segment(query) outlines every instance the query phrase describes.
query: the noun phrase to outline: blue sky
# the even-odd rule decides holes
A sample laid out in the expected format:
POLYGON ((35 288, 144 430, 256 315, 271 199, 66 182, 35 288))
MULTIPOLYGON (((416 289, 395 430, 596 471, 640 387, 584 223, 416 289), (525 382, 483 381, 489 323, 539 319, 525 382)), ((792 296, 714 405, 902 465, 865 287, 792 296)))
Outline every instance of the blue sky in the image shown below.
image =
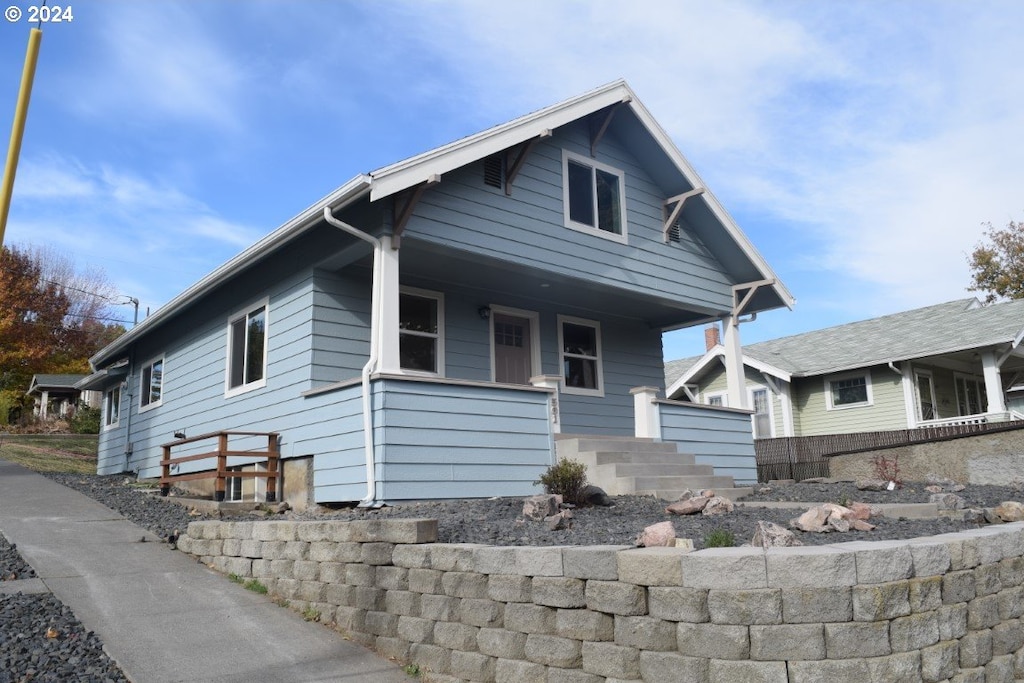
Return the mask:
MULTIPOLYGON (((120 291, 153 309, 356 174, 377 168, 622 77, 626 79, 797 298, 795 310, 767 313, 740 330, 748 343, 968 296, 967 257, 988 222, 998 226, 1024 218, 1022 142, 1024 127, 1024 3, 989 1, 816 2, 796 1, 483 2, 475 0, 393 2, 94 0, 72 3, 73 21, 46 25, 5 244, 47 244, 74 256, 80 266, 101 266, 120 291)), ((7 141, 30 26, 0 20, 0 136, 7 141)), ((667 359, 703 352, 700 330, 666 335, 667 359)), ((28 1, 6 0, 11 4, 27 12, 28 1)))

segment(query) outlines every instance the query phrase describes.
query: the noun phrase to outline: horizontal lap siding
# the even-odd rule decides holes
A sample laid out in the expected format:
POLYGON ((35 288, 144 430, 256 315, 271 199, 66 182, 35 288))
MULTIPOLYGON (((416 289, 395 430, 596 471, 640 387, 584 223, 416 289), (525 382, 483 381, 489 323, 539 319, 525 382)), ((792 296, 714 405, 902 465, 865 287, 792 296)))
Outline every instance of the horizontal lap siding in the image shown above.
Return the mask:
POLYGON ((359 374, 368 357, 370 342, 370 284, 371 275, 368 271, 358 270, 351 275, 317 270, 314 275, 311 368, 310 372, 313 385, 317 386, 345 380, 359 374))
POLYGON ((872 389, 872 405, 827 410, 826 395, 826 377, 818 376, 794 380, 794 410, 799 414, 799 427, 798 436, 903 429, 907 428, 906 413, 902 385, 902 377, 885 366, 877 366, 870 369, 872 389))
POLYGON ((757 475, 750 416, 744 413, 737 413, 693 406, 659 403, 663 440, 679 443, 681 451, 694 454, 697 463, 713 465, 717 474, 732 475, 738 483, 756 482, 757 475))
POLYGON ((715 309, 728 309, 731 301, 731 285, 720 264, 690 235, 678 243, 664 244, 662 236, 662 203, 665 197, 634 157, 615 140, 614 135, 607 135, 599 145, 597 160, 623 170, 625 176, 628 245, 564 227, 561 148, 589 156, 589 146, 584 124, 572 125, 535 146, 514 183, 511 198, 498 189, 483 186, 480 162, 446 174, 441 183, 423 194, 405 230, 410 236, 586 280, 600 279, 604 284, 715 309))
POLYGON ((386 501, 435 498, 528 495, 537 489, 533 483, 551 462, 551 441, 546 393, 510 389, 462 386, 411 381, 385 380, 378 384, 383 391, 382 411, 374 416, 383 424, 376 432, 380 445, 378 466, 379 496, 386 501))

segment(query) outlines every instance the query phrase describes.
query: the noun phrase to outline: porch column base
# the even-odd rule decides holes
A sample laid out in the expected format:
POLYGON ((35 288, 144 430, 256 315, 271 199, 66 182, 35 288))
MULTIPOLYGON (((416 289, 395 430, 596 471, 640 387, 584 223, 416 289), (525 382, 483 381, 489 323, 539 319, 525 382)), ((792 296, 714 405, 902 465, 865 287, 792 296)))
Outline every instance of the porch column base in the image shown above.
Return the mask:
POLYGON ((630 393, 634 399, 635 436, 639 438, 648 438, 661 439, 661 433, 660 416, 656 402, 658 398, 659 388, 651 386, 641 386, 630 389, 630 393))
POLYGON ((560 423, 560 414, 559 389, 562 379, 561 375, 538 375, 530 378, 529 381, 532 386, 551 390, 549 397, 549 415, 552 428, 552 433, 557 434, 561 432, 560 423))

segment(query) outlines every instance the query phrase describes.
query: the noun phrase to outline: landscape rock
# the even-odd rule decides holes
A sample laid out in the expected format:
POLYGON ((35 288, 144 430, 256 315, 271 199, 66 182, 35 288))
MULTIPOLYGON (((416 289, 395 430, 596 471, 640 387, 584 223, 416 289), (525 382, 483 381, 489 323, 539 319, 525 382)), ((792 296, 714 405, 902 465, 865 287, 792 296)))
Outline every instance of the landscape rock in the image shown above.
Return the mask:
POLYGON ((524 498, 523 505, 522 514, 524 518, 535 521, 542 521, 546 518, 558 513, 562 497, 554 494, 541 494, 524 498))
POLYGON ((960 510, 966 507, 965 501, 959 496, 953 493, 931 494, 929 502, 936 504, 939 510, 960 510))
POLYGON ((847 519, 856 520, 868 520, 873 514, 873 510, 869 504, 858 502, 853 502, 849 507, 851 514, 847 519))
POLYGON ((855 484, 856 488, 863 491, 883 491, 887 490, 889 483, 888 481, 879 479, 867 479, 863 480, 858 480, 855 484))
POLYGON ((1024 521, 1024 504, 1014 501, 1006 501, 994 508, 994 512, 1002 521, 1011 522, 1024 521))
POLYGON ((671 547, 675 545, 676 533, 674 527, 671 522, 665 521, 648 526, 639 534, 634 544, 641 547, 671 547))
POLYGON ((688 499, 674 502, 670 504, 665 508, 665 512, 669 514, 680 515, 692 515, 702 512, 710 499, 703 496, 695 496, 688 499))
POLYGON ((874 530, 877 526, 871 524, 864 520, 859 519, 855 519, 850 522, 850 528, 857 531, 870 531, 874 530))
POLYGON ((759 520, 756 525, 754 535, 751 542, 752 546, 765 548, 770 547, 787 547, 803 545, 792 532, 778 524, 759 520))
POLYGON ((983 511, 983 522, 990 524, 1001 524, 1005 521, 995 512, 995 508, 985 508, 983 511))
POLYGON ((964 511, 963 516, 963 521, 968 523, 977 524, 982 524, 987 522, 985 509, 971 508, 964 511))
POLYGON ((696 496, 695 492, 688 488, 683 490, 676 499, 676 501, 683 501, 688 500, 696 496))
POLYGON ((790 526, 802 531, 820 532, 825 530, 830 512, 825 506, 816 506, 809 509, 797 518, 791 521, 790 526))
POLYGON ((856 510, 832 503, 826 503, 811 508, 795 519, 791 520, 790 526, 802 531, 819 533, 836 532, 848 532, 851 528, 863 531, 875 528, 866 522, 865 512, 864 508, 867 508, 866 514, 870 517, 870 508, 862 504, 855 504, 861 506, 856 510))
POLYGON ((709 499, 701 511, 702 515, 718 515, 733 512, 734 508, 733 502, 727 498, 720 496, 715 496, 709 499))
POLYGON ((614 505, 613 501, 603 489, 595 485, 587 485, 581 490, 580 497, 580 502, 587 505, 606 507, 610 507, 614 505))
POLYGON ((555 515, 547 516, 544 520, 547 525, 549 530, 553 531, 569 529, 572 525, 573 514, 571 510, 563 510, 555 515))
POLYGON ((940 486, 936 485, 929 485, 925 487, 925 491, 932 493, 942 493, 944 489, 940 486))
POLYGON ((716 492, 711 489, 705 489, 700 492, 700 496, 710 499, 716 496, 716 492))

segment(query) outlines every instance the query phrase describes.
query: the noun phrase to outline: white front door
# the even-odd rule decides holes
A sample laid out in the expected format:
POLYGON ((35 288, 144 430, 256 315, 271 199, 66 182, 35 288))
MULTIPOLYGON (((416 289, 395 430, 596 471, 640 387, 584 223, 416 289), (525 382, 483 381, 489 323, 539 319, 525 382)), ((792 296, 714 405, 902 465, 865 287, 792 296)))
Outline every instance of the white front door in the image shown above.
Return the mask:
POLYGON ((534 374, 533 350, 533 331, 531 318, 504 313, 494 312, 492 317, 493 335, 494 381, 501 383, 528 385, 530 377, 534 374))

